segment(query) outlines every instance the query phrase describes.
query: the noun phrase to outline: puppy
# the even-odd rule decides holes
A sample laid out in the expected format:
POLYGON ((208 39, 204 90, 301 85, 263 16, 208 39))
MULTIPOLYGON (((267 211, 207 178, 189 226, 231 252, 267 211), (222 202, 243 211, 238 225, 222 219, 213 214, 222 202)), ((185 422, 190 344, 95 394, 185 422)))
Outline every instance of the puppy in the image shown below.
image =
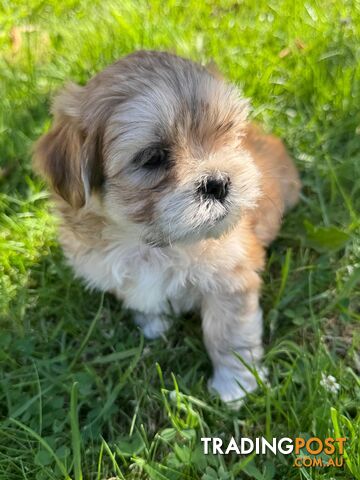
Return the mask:
POLYGON ((56 98, 53 109, 55 121, 51 130, 40 138, 35 148, 35 166, 50 183, 61 220, 60 240, 66 255, 78 276, 83 278, 90 287, 111 292, 134 312, 134 319, 148 338, 158 337, 168 330, 170 314, 196 309, 201 311, 204 342, 213 365, 213 375, 208 385, 225 401, 233 401, 256 388, 258 382, 246 364, 259 369, 262 355, 262 313, 259 305, 260 273, 264 266, 264 248, 276 237, 283 213, 298 201, 300 185, 298 174, 281 141, 262 132, 247 120, 248 104, 233 86, 201 66, 169 53, 150 51, 140 51, 121 59, 98 74, 83 87, 71 84, 56 98))

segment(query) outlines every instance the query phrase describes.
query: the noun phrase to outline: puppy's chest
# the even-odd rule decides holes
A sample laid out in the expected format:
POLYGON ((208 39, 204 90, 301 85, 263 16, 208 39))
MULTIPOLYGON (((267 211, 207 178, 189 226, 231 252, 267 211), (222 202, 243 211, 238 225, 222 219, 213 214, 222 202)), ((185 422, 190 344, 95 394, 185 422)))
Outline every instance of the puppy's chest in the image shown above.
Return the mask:
POLYGON ((123 252, 116 267, 115 276, 118 280, 116 290, 117 295, 124 300, 127 307, 144 311, 163 311, 170 306, 176 311, 186 310, 193 307, 196 302, 195 297, 198 297, 196 284, 192 281, 192 269, 190 260, 184 256, 174 252, 169 255, 157 249, 139 249, 123 252))

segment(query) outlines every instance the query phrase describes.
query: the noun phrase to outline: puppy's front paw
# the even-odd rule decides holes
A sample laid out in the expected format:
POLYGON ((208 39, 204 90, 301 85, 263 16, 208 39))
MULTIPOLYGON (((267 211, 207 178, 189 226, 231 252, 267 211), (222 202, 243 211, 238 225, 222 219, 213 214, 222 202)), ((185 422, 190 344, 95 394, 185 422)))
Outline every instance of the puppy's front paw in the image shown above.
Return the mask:
MULTIPOLYGON (((219 394, 220 398, 234 408, 238 408, 241 406, 243 397, 256 389, 258 385, 257 380, 253 374, 249 370, 225 366, 221 366, 215 368, 213 377, 208 381, 208 387, 211 393, 215 392, 219 394)), ((261 380, 266 381, 267 376, 267 372, 265 368, 259 368, 257 371, 261 380)))
POLYGON ((155 339, 160 337, 167 331, 169 327, 169 323, 163 316, 159 315, 148 314, 144 314, 140 312, 136 312, 134 319, 136 324, 141 327, 144 335, 148 339, 155 339))

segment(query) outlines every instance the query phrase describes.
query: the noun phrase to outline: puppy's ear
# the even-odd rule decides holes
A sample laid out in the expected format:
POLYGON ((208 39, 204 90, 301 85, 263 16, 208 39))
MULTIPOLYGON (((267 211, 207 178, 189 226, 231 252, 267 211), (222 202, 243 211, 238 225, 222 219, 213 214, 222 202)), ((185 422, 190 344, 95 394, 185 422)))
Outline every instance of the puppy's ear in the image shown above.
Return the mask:
POLYGON ((60 94, 55 101, 54 106, 55 123, 51 130, 42 136, 36 144, 34 150, 34 165, 36 170, 48 180, 53 190, 74 208, 81 208, 85 203, 92 189, 100 186, 102 182, 102 132, 92 126, 91 130, 83 127, 81 121, 81 113, 80 109, 82 93, 82 88, 75 85, 71 85, 60 94))

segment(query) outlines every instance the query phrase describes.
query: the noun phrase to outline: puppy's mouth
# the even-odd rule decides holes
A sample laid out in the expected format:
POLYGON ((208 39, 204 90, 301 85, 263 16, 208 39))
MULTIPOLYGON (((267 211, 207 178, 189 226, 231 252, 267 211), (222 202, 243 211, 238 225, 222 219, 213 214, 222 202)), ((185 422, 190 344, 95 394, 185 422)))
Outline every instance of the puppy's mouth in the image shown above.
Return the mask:
POLYGON ((145 237, 145 243, 154 247, 169 247, 176 245, 187 244, 187 245, 208 239, 216 239, 220 237, 235 226, 237 216, 232 214, 231 210, 227 205, 223 204, 221 209, 215 213, 211 212, 207 218, 202 217, 201 221, 192 223, 194 224, 184 225, 179 232, 172 230, 168 232, 160 231, 155 228, 145 237))

